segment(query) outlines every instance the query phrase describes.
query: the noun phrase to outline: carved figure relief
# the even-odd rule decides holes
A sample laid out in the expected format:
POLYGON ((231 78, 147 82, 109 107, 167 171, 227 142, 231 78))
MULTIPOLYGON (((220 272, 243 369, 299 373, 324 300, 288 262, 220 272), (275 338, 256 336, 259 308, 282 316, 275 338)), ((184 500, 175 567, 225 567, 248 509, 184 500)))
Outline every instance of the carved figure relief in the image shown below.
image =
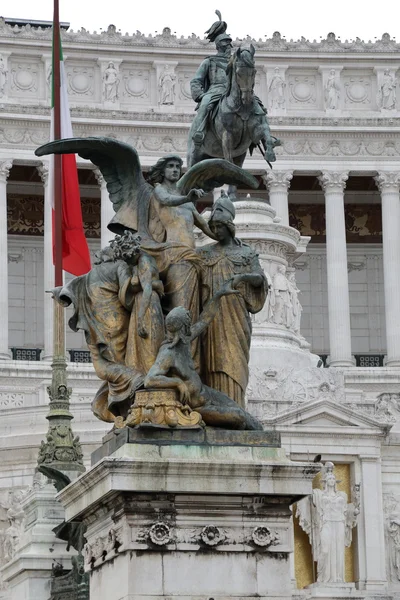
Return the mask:
POLYGON ((324 489, 314 489, 311 497, 304 498, 297 505, 297 514, 301 528, 308 534, 312 547, 313 557, 317 564, 317 582, 322 583, 344 583, 345 566, 344 562, 345 548, 350 546, 352 539, 352 530, 356 525, 359 512, 359 506, 358 489, 355 495, 355 503, 347 503, 347 493, 337 491, 336 486, 338 482, 333 471, 334 463, 326 462, 323 480, 324 489))
POLYGON ((274 70, 274 75, 271 80, 269 87, 269 108, 272 110, 277 110, 284 109, 286 104, 286 99, 285 95, 286 83, 280 74, 280 70, 278 66, 274 70))
POLYGON ((288 280, 286 276, 286 267, 282 265, 279 265, 275 274, 272 279, 272 285, 270 301, 270 313, 272 322, 279 325, 283 325, 289 328, 292 326, 293 314, 290 289, 288 280))
POLYGON ((343 374, 331 369, 323 369, 315 367, 299 370, 291 368, 287 369, 282 369, 278 372, 272 369, 264 370, 257 367, 252 367, 250 375, 250 382, 247 395, 248 399, 263 399, 275 405, 275 413, 283 412, 295 405, 326 398, 337 403, 343 402, 345 398, 343 374))
POLYGON ((388 579, 391 581, 400 581, 400 496, 395 494, 385 494, 383 504, 385 520, 385 531, 387 554, 387 563, 388 579))
POLYGON ((378 107, 384 110, 396 110, 396 99, 397 83, 397 79, 394 75, 393 76, 387 68, 384 72, 383 78, 378 90, 377 101, 378 107))
POLYGON ((109 62, 108 66, 105 70, 103 74, 103 97, 104 101, 109 102, 116 102, 119 97, 119 85, 120 81, 119 74, 118 70, 113 62, 109 62))
POLYGON ((164 69, 159 79, 158 85, 159 95, 159 105, 174 105, 175 99, 175 94, 176 76, 170 66, 167 64, 164 69))
POLYGON ((5 62, 2 55, 0 55, 0 98, 4 96, 6 93, 6 86, 8 78, 8 70, 5 62))
POLYGON ((340 92, 340 86, 337 80, 336 73, 334 69, 332 69, 326 83, 325 88, 325 100, 327 109, 334 110, 339 108, 340 92))
POLYGON ((3 533, 3 544, 2 553, 0 550, 0 563, 3 565, 14 558, 24 531, 25 521, 25 514, 22 508, 22 502, 28 490, 12 490, 8 492, 8 499, 4 502, 0 502, 0 506, 7 511, 6 514, 7 516, 8 526, 3 533))

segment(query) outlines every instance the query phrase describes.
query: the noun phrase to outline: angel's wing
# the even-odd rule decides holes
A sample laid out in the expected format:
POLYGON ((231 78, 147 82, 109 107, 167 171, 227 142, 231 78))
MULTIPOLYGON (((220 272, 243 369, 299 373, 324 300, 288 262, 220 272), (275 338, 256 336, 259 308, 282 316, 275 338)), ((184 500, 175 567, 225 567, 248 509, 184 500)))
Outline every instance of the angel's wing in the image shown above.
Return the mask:
POLYGON ((145 180, 142 174, 139 157, 135 149, 129 145, 112 138, 98 137, 90 137, 86 138, 70 138, 54 141, 39 147, 35 152, 38 157, 49 154, 67 154, 76 153, 81 157, 89 160, 98 167, 106 182, 108 192, 116 214, 108 226, 109 229, 115 233, 122 233, 124 229, 131 229, 143 234, 147 234, 149 201, 153 188, 145 180))
POLYGON ((208 191, 226 184, 239 186, 240 185, 248 188, 257 189, 259 184, 256 178, 243 169, 223 159, 214 158, 201 161, 190 168, 181 178, 177 184, 179 190, 182 195, 187 194, 192 188, 200 188, 208 191))

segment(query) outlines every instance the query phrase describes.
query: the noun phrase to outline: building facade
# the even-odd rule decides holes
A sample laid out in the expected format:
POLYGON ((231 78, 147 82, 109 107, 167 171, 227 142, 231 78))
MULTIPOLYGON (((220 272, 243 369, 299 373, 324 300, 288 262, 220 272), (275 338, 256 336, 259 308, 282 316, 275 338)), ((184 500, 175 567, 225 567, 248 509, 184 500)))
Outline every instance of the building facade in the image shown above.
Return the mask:
MULTIPOLYGON (((234 40, 234 46, 253 43, 256 49, 256 92, 268 108, 272 133, 282 140, 272 171, 257 150, 244 166, 260 179, 260 188, 250 196, 269 202, 276 212, 275 222, 295 228, 309 241, 306 252, 291 258, 300 300, 301 334, 312 353, 320 357, 324 367, 274 369, 252 360, 247 406, 269 427, 281 432, 283 445, 293 459, 311 460, 320 453, 323 461, 334 461, 348 497, 356 485, 360 491, 360 513, 348 556, 347 581, 353 582, 361 595, 400 594, 400 326, 400 162, 399 45, 386 33, 374 42, 338 40, 332 32, 319 42, 287 41, 277 31, 270 40, 234 40)), ((36 159, 34 149, 49 140, 51 53, 51 30, 46 26, 12 24, 0 19, 0 285, 3 290, 0 300, 0 507, 0 562, 9 563, 19 543, 10 551, 10 510, 20 502, 20 496, 32 484, 38 448, 46 430, 47 395, 52 351, 52 300, 45 291, 52 287, 51 217, 48 185, 48 162, 36 159)), ((190 81, 201 59, 214 52, 207 41, 196 37, 178 38, 166 27, 160 35, 123 34, 111 25, 102 33, 63 30, 62 35, 70 105, 75 136, 111 136, 135 146, 145 170, 164 153, 176 152, 185 157, 187 136, 195 106, 190 93, 190 81)), ((67 332, 74 432, 81 436, 87 460, 108 428, 92 416, 89 403, 98 384, 87 355, 83 335, 67 332)), ((101 175, 86 161, 78 161, 85 229, 92 253, 111 238, 106 226, 114 213, 101 175)), ((310 549, 295 518, 294 594, 308 595, 304 587, 316 580, 310 549)), ((254 321, 253 359, 257 354, 257 343, 266 335, 262 313, 254 321)), ((245 220, 238 225, 238 233, 251 238, 245 220)), ((261 260, 268 254, 265 244, 258 247, 261 260)), ((239 199, 245 199, 250 190, 238 190, 239 199)))

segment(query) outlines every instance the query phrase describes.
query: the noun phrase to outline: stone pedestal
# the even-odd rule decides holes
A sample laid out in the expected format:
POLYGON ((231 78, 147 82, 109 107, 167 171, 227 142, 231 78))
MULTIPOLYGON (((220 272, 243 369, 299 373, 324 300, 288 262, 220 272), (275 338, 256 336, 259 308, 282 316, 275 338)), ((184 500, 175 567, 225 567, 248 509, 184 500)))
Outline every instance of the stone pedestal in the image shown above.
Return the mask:
POLYGON ((58 495, 66 510, 66 519, 83 519, 88 526, 85 553, 86 570, 90 572, 90 600, 159 600, 166 598, 226 600, 233 597, 257 599, 276 598, 291 598, 291 581, 289 553, 293 551, 289 505, 311 492, 311 482, 319 468, 316 464, 291 462, 279 447, 277 435, 266 432, 222 432, 210 429, 204 432, 186 430, 155 432, 135 430, 107 436, 104 446, 93 456, 100 461, 58 495))
MULTIPOLYGON (((263 309, 254 316, 250 368, 251 372, 267 368, 278 370, 289 367, 306 368, 317 364, 319 358, 309 352, 310 345, 300 334, 301 306, 295 279, 295 262, 305 251, 310 238, 302 236, 297 230, 281 222, 274 208, 264 202, 250 198, 235 202, 236 216, 235 220, 237 236, 254 248, 258 254, 270 287, 270 291, 263 309), (278 291, 278 287, 285 287, 285 290, 278 291)), ((252 383, 252 377, 250 377, 250 387, 252 383)))
POLYGON ((55 498, 56 490, 52 484, 43 484, 35 483, 21 504, 25 514, 21 537, 16 542, 16 547, 11 560, 2 569, 3 580, 8 586, 8 599, 13 600, 47 600, 50 596, 50 582, 53 563, 60 563, 66 571, 71 568, 71 553, 66 552, 66 542, 57 539, 52 529, 61 523, 64 518, 64 511, 62 506, 55 498))
POLYGON ((320 598, 324 600, 333 600, 339 598, 348 598, 353 600, 360 599, 360 600, 366 597, 356 589, 354 583, 313 583, 305 588, 306 598, 320 598))

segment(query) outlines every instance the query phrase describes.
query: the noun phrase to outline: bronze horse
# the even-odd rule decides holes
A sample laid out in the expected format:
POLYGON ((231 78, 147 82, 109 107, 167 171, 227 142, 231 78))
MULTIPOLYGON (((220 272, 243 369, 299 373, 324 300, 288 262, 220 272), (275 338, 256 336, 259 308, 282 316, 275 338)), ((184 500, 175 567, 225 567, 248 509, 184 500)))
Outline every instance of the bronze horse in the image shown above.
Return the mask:
POLYGON ((282 143, 271 134, 265 110, 254 94, 254 87, 256 71, 254 59, 255 50, 252 44, 249 49, 238 48, 231 58, 227 68, 227 90, 221 97, 211 101, 204 135, 197 136, 193 125, 189 133, 187 163, 189 167, 205 159, 216 157, 223 158, 241 167, 249 150, 251 155, 257 145, 269 165, 276 160, 274 148, 282 143))

